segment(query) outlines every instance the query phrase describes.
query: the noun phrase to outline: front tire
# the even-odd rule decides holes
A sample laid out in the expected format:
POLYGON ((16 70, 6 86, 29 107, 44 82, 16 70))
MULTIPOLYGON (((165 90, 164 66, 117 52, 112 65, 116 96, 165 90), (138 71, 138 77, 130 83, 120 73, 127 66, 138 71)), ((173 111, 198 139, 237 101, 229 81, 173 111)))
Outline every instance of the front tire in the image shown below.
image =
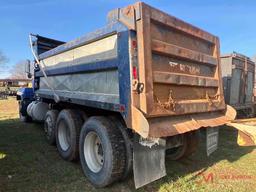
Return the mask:
POLYGON ((89 181, 96 187, 104 187, 120 179, 123 175, 125 168, 126 157, 124 140, 121 133, 119 129, 112 125, 112 123, 107 118, 103 117, 90 117, 87 121, 83 126, 80 135, 79 145, 80 155, 80 160, 84 174, 88 177, 89 181))
POLYGON ((22 100, 24 101, 19 101, 19 118, 21 122, 25 122, 28 123, 32 121, 32 118, 27 114, 26 110, 28 105, 29 105, 30 101, 26 100, 22 100))

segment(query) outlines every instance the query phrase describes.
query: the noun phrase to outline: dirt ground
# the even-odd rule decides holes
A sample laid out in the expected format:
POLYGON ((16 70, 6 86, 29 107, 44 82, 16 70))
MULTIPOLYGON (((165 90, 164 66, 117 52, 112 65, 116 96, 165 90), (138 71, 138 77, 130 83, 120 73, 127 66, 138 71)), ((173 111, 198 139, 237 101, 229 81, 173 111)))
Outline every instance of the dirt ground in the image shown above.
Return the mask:
MULTIPOLYGON (((18 120, 18 107, 15 98, 10 98, 7 100, 0 100, 0 191, 59 191, 63 192, 68 191, 87 191, 126 192, 135 191, 134 185, 132 177, 122 182, 116 183, 109 187, 104 189, 97 189, 93 187, 83 175, 79 162, 72 163, 62 160, 54 146, 49 146, 45 140, 41 124, 29 123, 23 123, 18 120)), ((136 191, 162 191, 160 192, 172 191, 176 192, 181 191, 223 191, 227 192, 232 191, 256 191, 256 152, 255 147, 239 147, 236 143, 237 132, 233 129, 225 127, 220 127, 220 136, 219 149, 209 157, 206 156, 205 147, 205 138, 202 134, 202 137, 199 150, 189 158, 176 162, 166 159, 167 176, 136 191)))

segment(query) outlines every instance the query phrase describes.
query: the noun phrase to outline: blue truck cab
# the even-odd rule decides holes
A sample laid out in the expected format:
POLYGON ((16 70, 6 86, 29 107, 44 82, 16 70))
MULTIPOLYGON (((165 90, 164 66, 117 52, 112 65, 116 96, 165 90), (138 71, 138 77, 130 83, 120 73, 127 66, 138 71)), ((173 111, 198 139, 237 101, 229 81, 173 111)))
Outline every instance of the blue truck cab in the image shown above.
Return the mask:
POLYGON ((30 103, 34 100, 34 89, 32 88, 26 87, 22 87, 24 88, 20 88, 17 93, 16 98, 19 103, 19 112, 20 120, 24 122, 28 122, 31 121, 31 117, 27 115, 27 108, 30 103))

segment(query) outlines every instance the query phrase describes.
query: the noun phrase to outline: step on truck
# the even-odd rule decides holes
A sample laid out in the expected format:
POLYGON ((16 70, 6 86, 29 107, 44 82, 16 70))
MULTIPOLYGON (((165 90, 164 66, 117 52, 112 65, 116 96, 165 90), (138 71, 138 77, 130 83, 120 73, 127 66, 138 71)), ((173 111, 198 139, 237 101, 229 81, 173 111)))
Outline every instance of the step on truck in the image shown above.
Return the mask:
MULTIPOLYGON (((80 160, 83 172, 94 186, 103 187, 127 177, 133 172, 136 189, 166 175, 165 164, 165 155, 176 161, 190 155, 196 150, 199 140, 200 130, 205 130, 207 143, 206 149, 208 156, 217 149, 218 139, 218 126, 223 125, 235 118, 236 113, 234 109, 226 105, 224 99, 220 66, 220 50, 218 37, 141 2, 137 2, 133 5, 111 11, 108 15, 107 25, 102 28, 69 42, 64 42, 36 35, 30 35, 30 41, 34 58, 33 84, 34 96, 28 103, 20 100, 21 114, 23 120, 43 121, 45 134, 48 142, 56 146, 61 157, 68 161, 80 160)), ((28 62, 27 72, 31 75, 28 62)))

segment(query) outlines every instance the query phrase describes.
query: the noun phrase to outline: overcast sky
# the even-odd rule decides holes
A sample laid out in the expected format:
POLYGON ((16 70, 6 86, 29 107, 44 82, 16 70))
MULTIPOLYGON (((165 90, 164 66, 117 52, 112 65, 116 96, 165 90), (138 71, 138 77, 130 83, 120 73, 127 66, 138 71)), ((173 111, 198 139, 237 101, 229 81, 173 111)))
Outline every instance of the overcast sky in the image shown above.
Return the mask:
MULTIPOLYGON (((83 35, 88 32, 92 31, 105 25, 107 12, 118 7, 123 7, 136 1, 132 0, 42 0, 0 0, 0 50, 10 59, 8 64, 12 65, 21 60, 32 58, 29 47, 28 38, 28 34, 32 33, 64 41, 68 41, 83 35)), ((242 53, 252 57, 256 52, 256 0, 211 0, 145 0, 145 2, 157 8, 199 27, 211 33, 220 37, 221 43, 221 53, 227 53, 234 51, 242 53)), ((0 78, 8 77, 8 72, 0 74, 0 78)))

